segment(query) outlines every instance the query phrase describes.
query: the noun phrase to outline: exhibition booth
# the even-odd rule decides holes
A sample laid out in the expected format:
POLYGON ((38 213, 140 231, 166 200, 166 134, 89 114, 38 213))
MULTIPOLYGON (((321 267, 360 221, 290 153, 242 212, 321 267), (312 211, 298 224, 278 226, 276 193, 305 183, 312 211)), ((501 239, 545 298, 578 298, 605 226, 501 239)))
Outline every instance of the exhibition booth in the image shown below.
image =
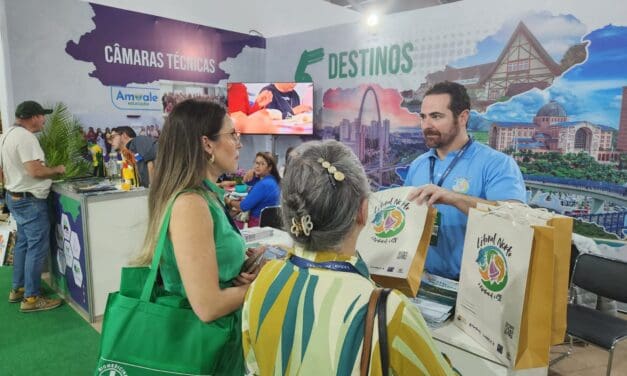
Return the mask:
MULTIPOLYGON (((79 314, 91 323, 102 320, 110 293, 119 290, 122 268, 129 265, 142 246, 149 221, 148 190, 116 168, 128 161, 111 149, 109 131, 124 126, 157 143, 168 115, 177 104, 187 99, 221 103, 232 119, 239 148, 239 172, 224 179, 238 179, 239 187, 226 190, 229 198, 245 197, 241 173, 253 167, 256 152, 269 151, 283 168, 287 150, 309 140, 336 140, 349 147, 363 165, 374 195, 367 227, 357 248, 375 282, 402 291, 422 311, 437 346, 463 375, 548 375, 551 347, 567 341, 567 309, 575 249, 627 262, 627 55, 627 7, 607 0, 600 6, 584 1, 516 1, 466 0, 386 14, 375 27, 353 22, 309 30, 265 36, 255 30, 232 30, 185 20, 77 0, 62 0, 53 2, 0 0, 0 79, 0 108, 3 134, 12 125, 14 105, 32 98, 50 108, 63 102, 91 146, 98 145, 100 155, 93 151, 93 168, 100 164, 102 177, 77 176, 53 183, 49 201, 53 219, 49 272, 51 285, 79 314), (403 201, 411 162, 430 150, 421 127, 421 104, 427 89, 444 80, 465 85, 472 103, 467 128, 471 141, 509 155, 524 176, 526 207, 502 202, 470 209, 460 276, 450 279, 423 273, 427 251, 438 234, 439 219, 435 211, 403 201), (27 15, 39 20, 36 24, 20 22, 27 15), (410 254, 396 254, 401 244, 410 254)), ((287 229, 261 219, 261 229, 243 229, 247 247, 272 246, 285 251, 294 245, 287 229)), ((454 192, 465 194, 476 188, 478 176, 454 174, 454 192)), ((5 229, 0 224, 0 244, 5 229)))

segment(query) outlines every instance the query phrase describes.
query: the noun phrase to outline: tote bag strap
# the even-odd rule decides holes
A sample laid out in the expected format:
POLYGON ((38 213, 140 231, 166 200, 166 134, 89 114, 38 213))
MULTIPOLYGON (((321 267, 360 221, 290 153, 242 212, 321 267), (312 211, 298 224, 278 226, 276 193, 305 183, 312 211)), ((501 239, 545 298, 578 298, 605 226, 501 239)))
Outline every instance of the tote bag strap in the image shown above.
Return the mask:
POLYGON ((377 303, 378 331, 379 337, 380 353, 382 373, 382 376, 387 376, 389 372, 389 353, 388 349, 387 326, 387 319, 386 315, 387 301, 388 296, 391 291, 392 290, 388 288, 383 288, 377 303))
POLYGON ((366 376, 369 374, 370 358, 372 343, 372 337, 377 306, 380 295, 383 289, 379 288, 375 288, 372 292, 369 301, 365 321, 364 332, 364 336, 362 348, 362 353, 360 363, 360 376, 366 376))
POLYGON ((174 202, 179 195, 186 192, 197 192, 196 190, 190 189, 186 189, 176 194, 170 201, 167 206, 166 210, 160 230, 153 257, 150 270, 140 297, 140 300, 145 301, 149 301, 153 291, 157 275, 159 264, 161 260, 163 248, 165 248, 168 230, 172 209, 174 202))

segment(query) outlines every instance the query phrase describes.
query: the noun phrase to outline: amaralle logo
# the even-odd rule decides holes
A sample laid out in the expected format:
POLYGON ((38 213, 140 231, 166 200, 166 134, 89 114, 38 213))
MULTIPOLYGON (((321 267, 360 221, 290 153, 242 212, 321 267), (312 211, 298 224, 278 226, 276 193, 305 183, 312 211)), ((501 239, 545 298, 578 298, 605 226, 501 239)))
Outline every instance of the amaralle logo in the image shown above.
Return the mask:
MULTIPOLYGON (((402 73, 410 73, 413 67, 413 60, 410 53, 415 49, 411 42, 407 42, 403 44, 395 44, 328 53, 328 79, 340 79, 369 76, 394 75, 402 73)), ((313 81, 312 76, 305 72, 308 66, 323 60, 325 55, 323 47, 312 50, 306 50, 302 52, 295 74, 295 80, 298 82, 309 82, 313 81)))
POLYGON ((506 257, 502 250, 495 246, 491 245, 480 249, 476 261, 479 267, 479 272, 483 286, 493 292, 498 292, 504 289, 508 281, 508 267, 506 257))
POLYGON ((405 214, 403 210, 397 206, 391 205, 380 210, 376 213, 372 222, 373 229, 377 237, 384 238, 389 238, 395 236, 401 232, 405 225, 405 214))
POLYGON ((115 107, 119 109, 150 110, 161 110, 161 101, 159 93, 159 88, 127 87, 123 87, 111 86, 111 100, 115 107))

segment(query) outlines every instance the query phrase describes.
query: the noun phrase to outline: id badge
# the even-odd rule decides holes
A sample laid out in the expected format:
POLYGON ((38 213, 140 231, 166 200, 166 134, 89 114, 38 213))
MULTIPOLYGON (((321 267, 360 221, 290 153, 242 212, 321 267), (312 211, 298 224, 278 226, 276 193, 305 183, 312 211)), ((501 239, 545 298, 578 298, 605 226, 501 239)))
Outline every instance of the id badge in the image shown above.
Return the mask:
POLYGON ((430 240, 430 246, 437 246, 438 242, 438 234, 439 228, 441 221, 441 212, 437 212, 430 240))

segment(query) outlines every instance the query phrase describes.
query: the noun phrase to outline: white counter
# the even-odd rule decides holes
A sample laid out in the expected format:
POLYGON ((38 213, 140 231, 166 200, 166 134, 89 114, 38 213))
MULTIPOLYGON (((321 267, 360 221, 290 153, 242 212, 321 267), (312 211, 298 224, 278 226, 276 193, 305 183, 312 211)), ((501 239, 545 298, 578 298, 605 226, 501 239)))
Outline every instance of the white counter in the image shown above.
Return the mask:
POLYGON ((65 186, 55 184, 52 191, 53 213, 54 217, 53 238, 51 245, 51 271, 53 287, 74 307, 91 322, 104 314, 108 293, 119 290, 121 269, 136 255, 143 243, 148 221, 147 189, 142 188, 131 191, 110 191, 94 193, 77 193, 70 190, 65 186))

